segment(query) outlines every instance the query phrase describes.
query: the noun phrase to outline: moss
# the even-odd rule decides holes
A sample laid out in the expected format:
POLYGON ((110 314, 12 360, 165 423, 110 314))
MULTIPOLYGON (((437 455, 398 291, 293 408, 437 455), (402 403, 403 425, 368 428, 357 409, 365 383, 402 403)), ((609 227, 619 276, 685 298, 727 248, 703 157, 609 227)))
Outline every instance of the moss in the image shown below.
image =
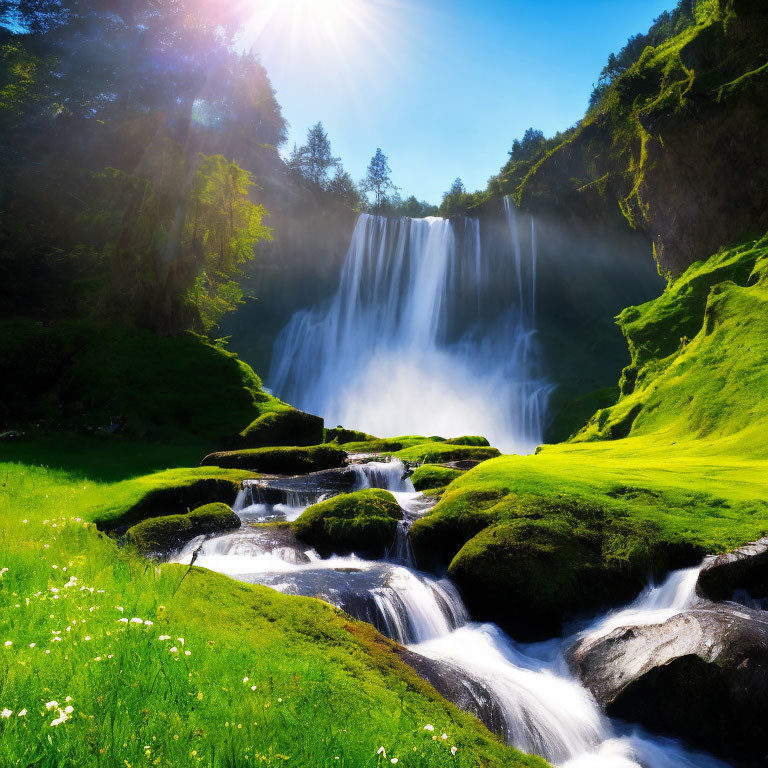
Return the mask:
POLYGON ((415 469, 411 477, 414 487, 418 491, 422 491, 446 486, 455 479, 462 475, 462 471, 445 467, 439 465, 425 464, 415 469))
POLYGON ((214 468, 185 468, 168 470, 125 480, 112 485, 109 497, 98 502, 98 508, 89 513, 89 518, 103 531, 119 533, 141 520, 167 515, 183 513, 209 503, 220 502, 231 505, 234 501, 243 480, 254 477, 254 473, 214 468))
POLYGON ((359 441, 355 441, 345 444, 345 449, 350 453, 391 453, 423 444, 444 442, 444 438, 437 436, 428 437, 415 435, 406 435, 387 438, 379 438, 367 436, 365 440, 359 441))
POLYGON ((143 552, 166 553, 179 548, 196 536, 229 530, 240 527, 240 519, 225 503, 211 503, 185 514, 176 514, 145 520, 131 527, 126 534, 127 539, 143 552))
POLYGON ((244 427, 263 413, 290 408, 263 390, 259 377, 233 354, 217 348, 190 334, 180 338, 162 337, 137 328, 71 321, 47 328, 26 318, 0 322, 0 427, 91 431, 115 429, 124 436, 170 442, 200 440, 216 445, 235 442, 244 427))
POLYGON ((383 557, 394 541, 398 522, 402 519, 402 510, 392 494, 381 489, 367 489, 337 496, 308 508, 292 524, 292 528, 299 539, 313 546, 324 556, 353 552, 374 557, 383 557))
POLYGON ((201 462, 201 466, 217 466, 225 468, 244 469, 273 474, 301 474, 345 466, 347 453, 336 445, 321 445, 300 447, 296 446, 286 446, 219 452, 206 455, 201 462))
POLYGON ((262 414, 240 433, 240 442, 243 446, 252 448, 261 447, 287 445, 292 446, 309 446, 321 444, 325 439, 323 419, 305 412, 293 409, 285 409, 262 414))
POLYGON ((340 425, 332 429, 324 429, 324 442, 328 443, 335 442, 341 445, 354 442, 364 442, 378 439, 373 436, 363 432, 345 428, 340 425))
POLYGON ((447 439, 445 441, 446 444, 467 446, 483 446, 487 447, 491 445, 486 438, 481 436, 476 436, 469 435, 447 439))
POLYGON ((499 456, 500 452, 496 448, 483 446, 454 445, 446 442, 427 442, 393 452, 394 456, 404 461, 414 463, 437 463, 462 460, 473 460, 482 461, 499 456))

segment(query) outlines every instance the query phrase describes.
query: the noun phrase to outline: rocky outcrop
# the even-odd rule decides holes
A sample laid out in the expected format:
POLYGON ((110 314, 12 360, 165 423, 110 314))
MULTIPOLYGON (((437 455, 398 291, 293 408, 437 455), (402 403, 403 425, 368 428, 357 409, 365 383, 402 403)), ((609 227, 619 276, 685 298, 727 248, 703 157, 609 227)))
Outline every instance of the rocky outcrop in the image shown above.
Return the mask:
POLYGON ((630 225, 645 232, 652 241, 661 270, 679 276, 692 262, 705 258, 724 245, 743 240, 768 229, 768 144, 762 138, 768 118, 768 51, 763 43, 768 32, 764 4, 743 0, 722 0, 718 12, 656 49, 650 48, 610 86, 608 94, 587 116, 571 136, 534 167, 517 191, 522 207, 535 213, 552 212, 555 216, 610 224, 623 215, 630 225))
POLYGON ((648 728, 681 737, 695 745, 747 766, 765 766, 766 745, 761 736, 768 721, 768 613, 747 609, 732 603, 713 603, 705 602, 660 624, 619 628, 602 637, 585 637, 567 653, 570 664, 609 715, 640 723, 648 728))
POLYGON ((746 591, 752 598, 768 598, 768 536, 725 554, 707 558, 700 572, 696 587, 699 594, 714 600, 730 600, 736 590, 746 591))

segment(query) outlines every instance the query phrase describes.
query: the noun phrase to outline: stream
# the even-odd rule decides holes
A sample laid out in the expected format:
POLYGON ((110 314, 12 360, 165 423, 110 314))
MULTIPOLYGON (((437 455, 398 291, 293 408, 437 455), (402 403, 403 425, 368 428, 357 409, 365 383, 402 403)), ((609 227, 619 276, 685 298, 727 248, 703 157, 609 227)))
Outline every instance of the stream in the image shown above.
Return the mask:
POLYGON ((574 627, 562 638, 531 644, 516 643, 494 624, 472 622, 454 584, 414 570, 407 537, 411 523, 435 503, 414 490, 401 461, 352 463, 348 469, 295 478, 270 478, 247 482, 233 508, 245 523, 240 529, 219 536, 195 538, 173 557, 174 562, 190 563, 223 573, 243 581, 265 585, 284 593, 318 597, 367 622, 414 653, 452 668, 474 702, 497 713, 496 720, 508 743, 524 751, 539 754, 559 768, 727 768, 726 764, 712 757, 689 750, 675 740, 651 735, 635 726, 610 719, 603 714, 591 694, 569 670, 563 654, 582 636, 604 636, 617 627, 657 623, 685 610, 693 601, 698 567, 672 572, 660 586, 650 586, 628 606, 574 627), (297 540, 286 526, 255 526, 247 524, 295 520, 307 506, 341 491, 371 487, 387 489, 394 494, 404 512, 396 540, 386 561, 363 560, 355 556, 323 558, 297 540))

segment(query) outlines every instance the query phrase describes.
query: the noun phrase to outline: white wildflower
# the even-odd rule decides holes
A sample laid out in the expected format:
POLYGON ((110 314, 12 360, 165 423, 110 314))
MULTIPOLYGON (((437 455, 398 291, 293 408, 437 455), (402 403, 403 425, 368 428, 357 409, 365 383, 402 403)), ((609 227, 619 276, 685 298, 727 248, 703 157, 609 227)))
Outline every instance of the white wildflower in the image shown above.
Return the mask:
POLYGON ((58 707, 58 702, 54 700, 47 702, 45 705, 46 710, 51 710, 57 707, 58 707))
POLYGON ((23 717, 27 714, 28 710, 25 708, 24 708, 17 713, 17 717, 23 717))
POLYGON ((457 747, 456 746, 452 746, 450 749, 452 755, 456 756, 455 755, 457 751, 457 747))
POLYGON ((5 708, 0 712, 0 717, 7 719, 8 718, 13 714, 12 710, 5 708))
POLYGON ((424 730, 430 731, 430 732, 434 731, 434 726, 430 724, 428 724, 424 726, 424 730))

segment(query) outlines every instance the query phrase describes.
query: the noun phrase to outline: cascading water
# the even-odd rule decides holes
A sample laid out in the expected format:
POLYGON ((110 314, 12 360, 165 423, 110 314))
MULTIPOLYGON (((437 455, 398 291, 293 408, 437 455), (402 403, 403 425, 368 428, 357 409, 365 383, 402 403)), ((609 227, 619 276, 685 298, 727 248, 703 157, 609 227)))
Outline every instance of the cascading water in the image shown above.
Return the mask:
POLYGON ((438 218, 396 220, 362 214, 356 225, 336 295, 328 306, 299 311, 276 339, 269 381, 276 394, 300 408, 323 416, 327 423, 350 425, 383 436, 411 433, 456 435, 481 433, 505 452, 531 453, 541 441, 546 407, 552 384, 541 376, 535 329, 535 224, 530 218, 531 236, 522 236, 516 210, 507 202, 509 241, 503 249, 484 248, 478 219, 466 219, 458 223, 438 218), (487 298, 500 292, 504 295, 495 304, 487 298))
MULTIPOLYGON (((698 568, 673 572, 661 586, 651 586, 625 609, 599 618, 570 638, 529 645, 515 643, 494 625, 471 623, 460 597, 450 580, 437 580, 399 564, 362 560, 354 556, 323 559, 296 541, 286 527, 244 526, 240 530, 206 540, 201 537, 189 543, 174 559, 188 563, 196 555, 196 564, 233 575, 245 581, 267 585, 286 593, 317 596, 376 626, 383 633, 420 654, 455 669, 458 678, 471 681, 492 697, 493 708, 500 713, 507 741, 521 749, 541 755, 560 768, 728 768, 712 757, 688 751, 674 740, 648 736, 643 730, 615 723, 603 715, 592 696, 569 671, 562 652, 577 640, 602 637, 618 627, 660 622, 693 605, 698 568)), ((385 487, 398 496, 416 496, 401 462, 360 464, 354 487, 385 487)))

